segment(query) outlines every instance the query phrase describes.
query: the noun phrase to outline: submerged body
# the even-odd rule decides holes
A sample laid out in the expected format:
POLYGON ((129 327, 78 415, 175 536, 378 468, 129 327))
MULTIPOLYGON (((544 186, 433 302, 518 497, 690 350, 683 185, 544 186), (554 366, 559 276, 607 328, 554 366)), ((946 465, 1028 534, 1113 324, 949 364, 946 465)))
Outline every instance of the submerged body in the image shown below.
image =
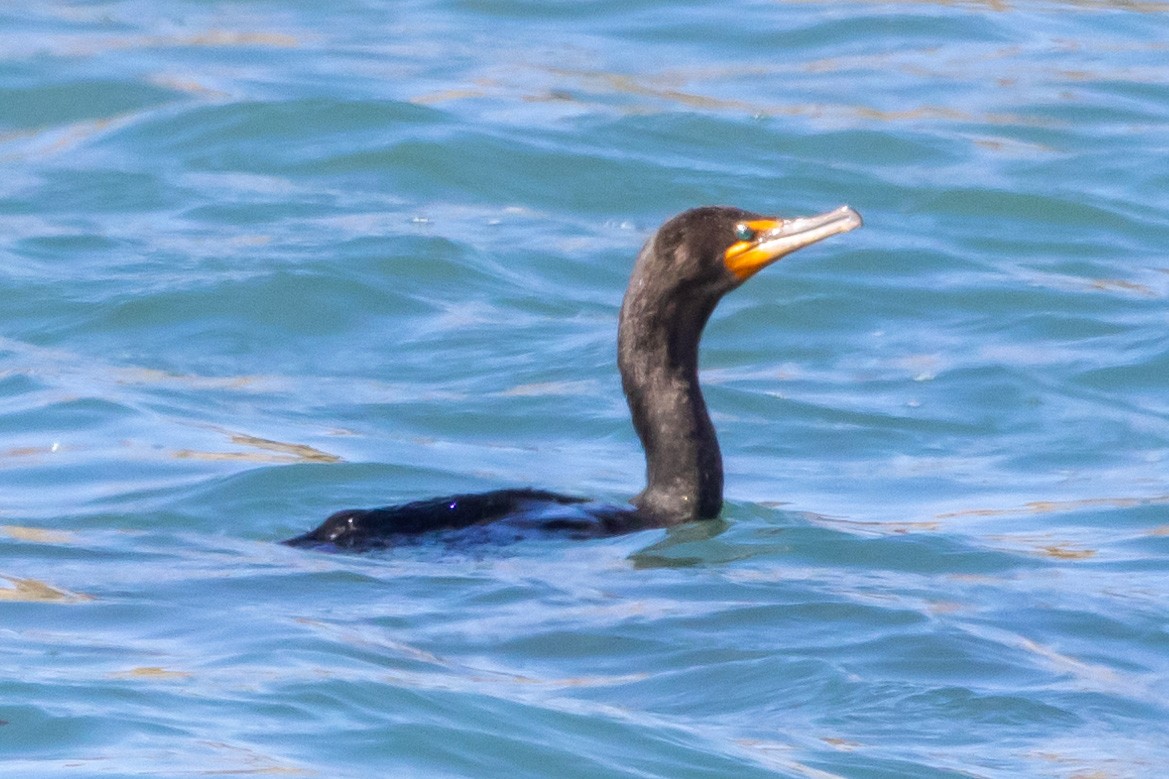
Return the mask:
POLYGON ((285 542, 297 546, 328 546, 353 550, 392 546, 435 533, 469 533, 486 540, 509 541, 535 535, 553 534, 576 538, 594 538, 718 517, 723 501, 723 469, 717 438, 698 383, 698 347, 703 328, 720 299, 767 265, 800 248, 862 225, 859 214, 847 207, 814 217, 783 219, 726 207, 703 207, 684 212, 664 223, 641 250, 623 301, 618 332, 618 363, 632 420, 646 454, 646 487, 624 507, 533 489, 509 489, 443 497, 383 508, 346 510, 335 513, 314 530, 285 542))
POLYGON ((351 550, 362 550, 403 545, 434 534, 445 534, 460 542, 510 543, 535 536, 552 535, 577 539, 598 538, 626 533, 645 527, 635 510, 541 490, 522 488, 454 495, 371 509, 353 509, 336 512, 311 532, 284 542, 296 546, 331 546, 351 550))

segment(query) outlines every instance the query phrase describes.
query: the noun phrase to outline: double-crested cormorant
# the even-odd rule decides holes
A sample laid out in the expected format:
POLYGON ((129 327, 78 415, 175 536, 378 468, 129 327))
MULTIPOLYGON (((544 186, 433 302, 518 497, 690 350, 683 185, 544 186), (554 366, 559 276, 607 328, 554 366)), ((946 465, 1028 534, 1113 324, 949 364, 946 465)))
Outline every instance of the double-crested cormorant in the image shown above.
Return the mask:
POLYGON ((321 546, 357 550, 397 545, 425 534, 450 532, 501 541, 543 533, 585 538, 610 535, 718 517, 723 501, 723 468, 718 443, 698 382, 698 345, 703 328, 720 299, 763 268, 795 250, 861 226, 861 216, 846 205, 823 215, 788 219, 765 216, 731 207, 699 207, 667 220, 646 243, 638 256, 621 309, 618 336, 618 364, 633 423, 646 454, 646 488, 623 507, 532 489, 504 489, 485 493, 456 495, 383 508, 346 510, 331 515, 318 528, 284 543, 296 546, 321 546))

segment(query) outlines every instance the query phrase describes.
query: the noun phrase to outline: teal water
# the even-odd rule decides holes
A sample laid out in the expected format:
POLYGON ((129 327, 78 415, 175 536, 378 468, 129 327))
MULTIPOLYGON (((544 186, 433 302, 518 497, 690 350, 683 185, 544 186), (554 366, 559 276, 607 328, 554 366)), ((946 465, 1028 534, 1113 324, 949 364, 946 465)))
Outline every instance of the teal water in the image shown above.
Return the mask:
POLYGON ((337 777, 1155 777, 1169 770, 1169 11, 1167 3, 525 2, 130 2, 12 3, 0 10, 0 772, 6 777, 274 775, 337 777), (424 547, 366 556, 323 555, 276 545, 338 509, 521 484, 621 501, 640 489, 643 465, 614 370, 616 316, 633 255, 671 213, 708 202, 792 215, 851 204, 867 225, 770 268, 723 302, 704 339, 703 377, 726 459, 728 501, 721 522, 592 542, 549 541, 471 551, 424 547))

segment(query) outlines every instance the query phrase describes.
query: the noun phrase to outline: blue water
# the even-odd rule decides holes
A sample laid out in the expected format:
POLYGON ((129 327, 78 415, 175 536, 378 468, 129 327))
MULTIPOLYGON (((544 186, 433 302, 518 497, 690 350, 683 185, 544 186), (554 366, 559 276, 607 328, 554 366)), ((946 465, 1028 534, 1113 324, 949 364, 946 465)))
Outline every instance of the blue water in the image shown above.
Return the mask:
POLYGON ((151 3, 9 3, 0 8, 0 766, 3 777, 275 775, 335 777, 1156 777, 1169 771, 1169 11, 1167 3, 529 2, 525 0, 151 3), (615 318, 634 254, 671 213, 708 202, 794 216, 851 204, 867 226, 786 259, 726 299, 706 331, 702 373, 726 459, 727 504, 721 521, 594 542, 551 541, 471 550, 426 546, 367 556, 325 555, 276 545, 338 509, 523 484, 620 502, 640 489, 643 464, 615 372, 615 318))

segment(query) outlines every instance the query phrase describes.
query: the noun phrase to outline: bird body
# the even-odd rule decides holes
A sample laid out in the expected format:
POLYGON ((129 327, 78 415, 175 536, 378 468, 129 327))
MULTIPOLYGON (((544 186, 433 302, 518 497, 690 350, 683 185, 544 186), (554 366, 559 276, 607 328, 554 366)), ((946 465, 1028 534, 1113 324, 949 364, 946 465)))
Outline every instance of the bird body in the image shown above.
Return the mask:
POLYGON ((353 509, 336 512, 315 529, 284 543, 296 546, 328 546, 353 550, 392 546, 437 533, 468 533, 483 540, 504 541, 542 534, 594 538, 718 517, 723 501, 723 466, 717 438, 698 380, 698 348, 702 331, 721 298, 766 266, 797 249, 861 226, 861 216, 846 206, 819 216, 783 219, 726 207, 703 207, 689 210, 665 222, 646 243, 637 258, 621 309, 618 333, 618 364, 633 423, 646 455, 646 487, 624 507, 533 489, 507 489, 475 494, 461 494, 376 509, 353 509))

